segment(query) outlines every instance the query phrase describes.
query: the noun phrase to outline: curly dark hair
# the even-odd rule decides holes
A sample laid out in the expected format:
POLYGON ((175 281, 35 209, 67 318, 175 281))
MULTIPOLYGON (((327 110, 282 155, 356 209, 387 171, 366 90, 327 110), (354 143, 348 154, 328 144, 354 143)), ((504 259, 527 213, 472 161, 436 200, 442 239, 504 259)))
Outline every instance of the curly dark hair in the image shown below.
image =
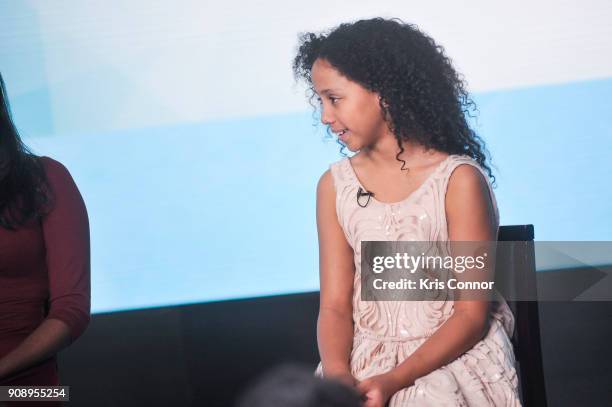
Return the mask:
POLYGON ((300 33, 298 51, 293 63, 294 80, 304 79, 308 84, 309 102, 316 112, 317 106, 311 102, 316 95, 311 76, 311 70, 316 58, 324 59, 347 78, 380 95, 380 106, 390 129, 396 137, 400 151, 396 157, 404 169, 405 161, 398 158, 403 151, 401 140, 411 140, 427 148, 431 148, 451 154, 464 154, 470 156, 485 170, 495 183, 495 178, 487 163, 489 155, 484 142, 468 125, 465 115, 472 117, 470 109, 478 110, 468 93, 462 76, 453 67, 450 58, 445 55, 444 48, 413 24, 405 23, 399 19, 372 18, 351 23, 344 23, 329 31, 318 35, 314 33, 300 33))

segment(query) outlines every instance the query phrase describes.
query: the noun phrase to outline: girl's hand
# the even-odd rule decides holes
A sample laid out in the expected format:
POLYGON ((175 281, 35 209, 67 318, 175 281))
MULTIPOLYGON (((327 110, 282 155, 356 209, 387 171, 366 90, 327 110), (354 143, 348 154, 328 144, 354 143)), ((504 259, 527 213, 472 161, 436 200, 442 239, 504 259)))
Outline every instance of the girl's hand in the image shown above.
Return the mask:
POLYGON ((394 378, 388 373, 383 374, 370 377, 358 383, 357 388, 364 401, 363 407, 384 407, 388 400, 401 388, 394 378))

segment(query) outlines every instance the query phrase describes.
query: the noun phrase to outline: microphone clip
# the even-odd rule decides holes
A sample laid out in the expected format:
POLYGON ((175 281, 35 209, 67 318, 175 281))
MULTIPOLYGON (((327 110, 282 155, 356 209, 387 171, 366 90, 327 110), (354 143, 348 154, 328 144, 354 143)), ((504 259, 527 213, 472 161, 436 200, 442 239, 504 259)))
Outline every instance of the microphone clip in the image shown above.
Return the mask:
POLYGON ((365 191, 360 187, 359 186, 357 193, 357 202, 360 207, 365 208, 368 204, 370 202, 370 198, 374 196, 374 193, 372 192, 365 191), (360 201, 360 198, 363 196, 367 196, 368 198, 365 204, 362 205, 360 201))

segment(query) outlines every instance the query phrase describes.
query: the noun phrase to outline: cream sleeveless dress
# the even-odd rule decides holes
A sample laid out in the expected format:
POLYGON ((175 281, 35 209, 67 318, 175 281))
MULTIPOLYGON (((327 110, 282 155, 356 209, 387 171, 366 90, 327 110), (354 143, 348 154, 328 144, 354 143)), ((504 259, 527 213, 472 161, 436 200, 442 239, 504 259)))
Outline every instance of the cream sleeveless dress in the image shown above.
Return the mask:
MULTIPOLYGON (((361 185, 347 156, 330 166, 336 192, 336 207, 338 219, 346 237, 354 252, 355 269, 353 299, 354 338, 350 361, 352 374, 359 380, 387 372, 407 358, 453 314, 453 301, 362 301, 360 273, 361 241, 448 241, 445 207, 445 196, 450 175, 461 163, 477 167, 487 181, 495 210, 496 223, 499 227, 499 215, 496 201, 487 175, 474 159, 465 155, 449 155, 408 198, 396 203, 383 203, 372 198, 364 209, 356 203, 357 190, 361 185)), ((486 336, 471 349, 452 362, 416 380, 414 384, 397 392, 389 401, 388 407, 409 406, 421 407, 432 406, 521 406, 512 344, 509 339, 514 329, 514 318, 504 298, 497 293, 490 312, 490 328, 486 336)), ((318 364, 315 376, 323 377, 322 363, 318 364)), ((365 203, 367 196, 359 202, 365 203)))

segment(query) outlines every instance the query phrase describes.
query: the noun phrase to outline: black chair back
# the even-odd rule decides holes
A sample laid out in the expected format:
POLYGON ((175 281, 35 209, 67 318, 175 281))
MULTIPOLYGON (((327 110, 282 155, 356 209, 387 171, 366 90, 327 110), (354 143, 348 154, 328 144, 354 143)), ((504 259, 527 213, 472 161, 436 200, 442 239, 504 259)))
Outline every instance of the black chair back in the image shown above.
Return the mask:
POLYGON ((523 298, 536 298, 537 285, 535 264, 534 233, 533 225, 513 225, 511 226, 500 226, 497 240, 505 242, 504 247, 509 250, 498 250, 496 260, 496 287, 501 287, 500 292, 505 298, 515 317, 515 327, 511 340, 513 344, 517 365, 517 370, 524 407, 546 407, 546 393, 540 335, 539 310, 537 301, 522 301, 508 300, 508 298, 518 298, 513 294, 520 292, 523 298))

